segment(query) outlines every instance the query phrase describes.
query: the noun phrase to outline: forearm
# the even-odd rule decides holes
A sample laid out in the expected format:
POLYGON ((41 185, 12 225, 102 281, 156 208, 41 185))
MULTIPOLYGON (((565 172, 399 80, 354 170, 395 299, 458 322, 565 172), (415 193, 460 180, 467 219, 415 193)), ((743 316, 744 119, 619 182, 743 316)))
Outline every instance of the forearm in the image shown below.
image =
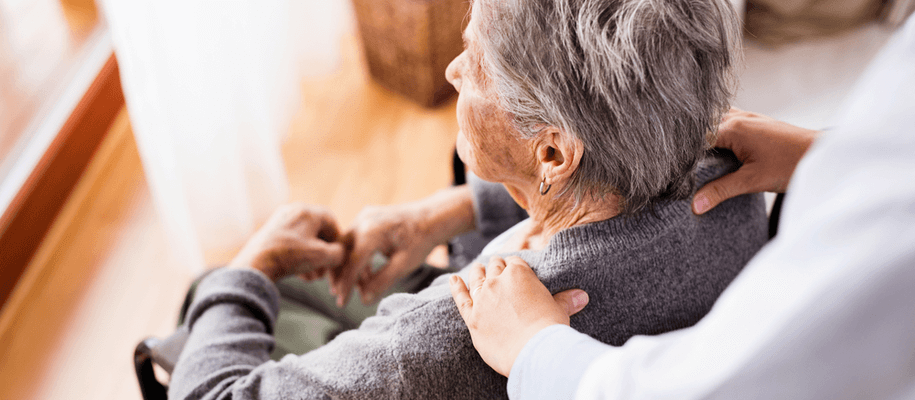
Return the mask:
POLYGON ((484 237, 493 238, 527 217, 527 213, 514 200, 503 185, 481 180, 470 172, 467 184, 441 190, 428 197, 408 205, 428 215, 422 227, 423 234, 434 239, 434 243, 443 243, 459 235, 474 230, 480 231, 484 237))
POLYGON ((252 269, 225 269, 212 272, 198 286, 194 302, 185 317, 191 333, 171 377, 169 398, 190 399, 203 397, 204 393, 230 391, 238 380, 250 374, 257 367, 267 361, 274 345, 273 329, 278 311, 278 294, 274 285, 266 276, 252 269))
POLYGON ((440 190, 432 195, 416 202, 412 205, 428 217, 421 228, 422 234, 427 235, 436 243, 443 243, 456 236, 471 231, 475 228, 475 220, 472 194, 469 185, 461 185, 440 190))
POLYGON ((260 273, 252 269, 222 269, 212 273, 201 282, 187 318, 191 333, 170 381, 169 398, 186 400, 223 398, 261 400, 294 398, 315 399, 332 397, 344 399, 367 398, 390 398, 399 387, 392 379, 398 369, 384 344, 392 342, 386 330, 365 332, 362 336, 351 335, 346 339, 340 338, 323 347, 303 355, 288 355, 278 362, 268 360, 274 345, 273 329, 277 315, 277 299, 275 286, 260 273))
POLYGON ((268 360, 274 345, 273 329, 278 301, 275 286, 261 274, 253 270, 223 269, 210 274, 202 281, 188 314, 190 335, 171 379, 169 398, 180 399, 221 398, 243 399, 326 398, 393 398, 400 389, 397 360, 391 347, 396 337, 393 318, 373 318, 372 327, 340 336, 327 345, 303 355, 289 355, 277 362, 268 360))

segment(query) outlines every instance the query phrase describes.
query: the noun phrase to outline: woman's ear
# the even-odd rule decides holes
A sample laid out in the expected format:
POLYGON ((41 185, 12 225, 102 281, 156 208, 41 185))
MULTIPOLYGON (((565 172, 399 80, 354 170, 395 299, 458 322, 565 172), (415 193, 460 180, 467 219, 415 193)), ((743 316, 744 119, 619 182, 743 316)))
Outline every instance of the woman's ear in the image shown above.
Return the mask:
POLYGON ((584 149, 583 141, 555 127, 550 127, 541 131, 536 151, 537 160, 540 167, 541 173, 546 185, 558 184, 562 186, 578 168, 584 149))

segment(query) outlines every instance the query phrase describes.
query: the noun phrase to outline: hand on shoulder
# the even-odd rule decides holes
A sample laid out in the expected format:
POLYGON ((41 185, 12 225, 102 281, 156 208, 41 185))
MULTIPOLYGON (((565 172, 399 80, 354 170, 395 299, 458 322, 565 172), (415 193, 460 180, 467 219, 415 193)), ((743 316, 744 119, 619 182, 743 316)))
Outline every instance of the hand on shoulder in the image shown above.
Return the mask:
POLYGON ((578 288, 552 295, 523 260, 515 256, 504 259, 498 256, 491 258, 487 266, 477 263, 470 267, 468 287, 458 275, 452 276, 449 283, 452 295, 461 315, 469 329, 474 346, 486 363, 500 374, 508 376, 516 358, 528 341, 541 330, 555 324, 569 325, 569 317, 583 309, 589 301, 587 294, 578 288))
POLYGON ((714 147, 730 149, 743 164, 738 170, 710 182, 698 190, 693 199, 693 211, 697 214, 703 214, 727 199, 744 194, 768 191, 783 193, 786 189, 796 167, 810 146, 822 132, 794 126, 766 116, 732 108, 723 118, 719 126, 718 135, 714 147))

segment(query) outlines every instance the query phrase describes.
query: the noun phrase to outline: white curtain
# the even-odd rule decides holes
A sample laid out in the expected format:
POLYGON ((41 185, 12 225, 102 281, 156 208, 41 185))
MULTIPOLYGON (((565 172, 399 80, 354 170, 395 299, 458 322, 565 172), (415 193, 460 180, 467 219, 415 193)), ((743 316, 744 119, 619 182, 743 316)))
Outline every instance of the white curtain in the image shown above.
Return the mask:
POLYGON ((343 0, 103 0, 101 5, 110 27, 131 122, 155 206, 178 259, 196 271, 203 270, 208 254, 221 254, 239 247, 276 206, 287 200, 288 185, 279 147, 298 104, 302 75, 326 72, 337 64, 338 37, 345 8, 343 0))

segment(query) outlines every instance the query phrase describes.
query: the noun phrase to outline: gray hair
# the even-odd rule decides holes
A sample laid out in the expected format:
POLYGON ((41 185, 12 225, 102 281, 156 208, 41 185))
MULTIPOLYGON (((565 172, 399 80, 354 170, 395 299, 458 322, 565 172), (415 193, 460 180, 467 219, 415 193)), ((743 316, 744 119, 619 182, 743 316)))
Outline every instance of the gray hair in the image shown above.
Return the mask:
POLYGON ((585 145, 580 165, 560 194, 572 192, 578 202, 586 194, 599 197, 612 193, 622 197, 622 213, 633 214, 660 201, 689 198, 695 188, 694 170, 715 133, 722 114, 728 110, 734 79, 732 70, 740 53, 737 16, 728 0, 477 0, 474 9, 482 68, 500 103, 522 135, 529 138, 550 125, 578 137, 585 145))

